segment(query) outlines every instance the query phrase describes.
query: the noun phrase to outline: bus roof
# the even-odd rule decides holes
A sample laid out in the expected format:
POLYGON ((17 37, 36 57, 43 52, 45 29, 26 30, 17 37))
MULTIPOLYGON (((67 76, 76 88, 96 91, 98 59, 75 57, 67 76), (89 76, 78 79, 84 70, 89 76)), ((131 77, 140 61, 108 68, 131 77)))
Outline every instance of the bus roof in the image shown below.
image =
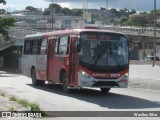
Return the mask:
POLYGON ((43 37, 57 35, 73 34, 75 34, 79 35, 80 32, 103 32, 112 33, 125 35, 122 33, 113 31, 101 29, 67 29, 65 30, 61 30, 49 32, 41 33, 33 34, 25 36, 26 40, 28 38, 34 38, 43 37))
POLYGON ((34 34, 26 35, 25 38, 35 38, 43 36, 45 33, 38 33, 34 34))

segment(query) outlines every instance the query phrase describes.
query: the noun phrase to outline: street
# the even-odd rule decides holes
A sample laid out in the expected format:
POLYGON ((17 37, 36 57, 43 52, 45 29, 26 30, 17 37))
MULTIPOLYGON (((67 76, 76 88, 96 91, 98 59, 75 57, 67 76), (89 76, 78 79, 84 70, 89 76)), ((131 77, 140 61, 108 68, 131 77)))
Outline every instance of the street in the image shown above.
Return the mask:
MULTIPOLYGON (((2 71, 0 71, 0 90, 6 94, 8 96, 15 96, 21 98, 26 99, 30 101, 38 103, 43 110, 48 111, 117 111, 152 111, 159 111, 160 109, 160 90, 135 88, 131 87, 130 86, 126 89, 117 88, 111 89, 110 93, 106 95, 101 93, 102 92, 98 89, 88 89, 88 88, 81 90, 72 90, 70 94, 62 92, 61 87, 60 85, 51 85, 47 84, 43 86, 38 86, 36 87, 31 84, 31 79, 22 75, 18 74, 7 73, 2 71)), ((136 76, 136 72, 139 72, 139 70, 146 69, 145 67, 148 67, 148 69, 152 69, 147 71, 157 73, 153 71, 153 69, 154 68, 149 68, 149 66, 141 66, 131 65, 130 68, 130 78, 139 78, 143 76, 142 74, 137 77, 136 76)), ((156 71, 160 69, 160 67, 155 67, 154 70, 156 71)), ((154 79, 158 80, 158 74, 154 79)), ((145 75, 145 79, 147 79, 147 76, 145 75)))

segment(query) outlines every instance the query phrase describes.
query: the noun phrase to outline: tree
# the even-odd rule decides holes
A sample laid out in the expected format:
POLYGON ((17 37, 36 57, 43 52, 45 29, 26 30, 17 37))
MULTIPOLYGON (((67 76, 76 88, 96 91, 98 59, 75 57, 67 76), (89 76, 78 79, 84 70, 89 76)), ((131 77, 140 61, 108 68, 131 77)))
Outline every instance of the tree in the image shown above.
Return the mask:
POLYGON ((142 14, 146 15, 149 14, 145 11, 139 13, 142 14))
POLYGON ((44 9, 43 15, 50 15, 50 11, 49 8, 45 8, 47 9, 44 9))
POLYGON ((0 0, 0 5, 2 3, 4 6, 6 3, 6 1, 4 0, 0 0))
POLYGON ((101 11, 106 11, 106 8, 101 7, 100 10, 101 11))
POLYGON ((81 16, 83 13, 82 9, 72 9, 73 15, 76 16, 81 16))
POLYGON ((55 13, 53 12, 57 13, 61 13, 61 9, 62 9, 60 5, 56 4, 50 4, 49 7, 50 12, 51 12, 55 13), (53 11, 52 12, 52 10, 53 10, 53 11))
POLYGON ((0 16, 0 34, 1 34, 6 38, 8 38, 8 32, 9 28, 15 26, 15 22, 16 22, 14 18, 1 18, 0 16))
POLYGON ((4 9, 0 9, 0 14, 2 14, 6 13, 6 10, 4 9))
POLYGON ((56 4, 50 4, 49 7, 44 10, 43 15, 50 15, 55 13, 56 14, 62 14, 70 16, 72 15, 77 16, 81 16, 83 14, 83 10, 81 9, 72 9, 72 10, 68 8, 62 8, 60 5, 56 4))
POLYGON ((24 9, 34 12, 32 11, 37 11, 37 8, 35 8, 31 6, 28 6, 24 9))
POLYGON ((44 9, 43 15, 50 15, 55 13, 58 14, 56 13, 60 14, 62 9, 60 5, 56 4, 50 4, 48 8, 44 9))
POLYGON ((129 10, 129 15, 131 15, 137 13, 136 10, 132 9, 131 10, 130 12, 129 10))
POLYGON ((63 13, 65 15, 72 15, 73 14, 71 9, 67 8, 62 8, 61 13, 63 13))
POLYGON ((131 18, 131 25, 135 26, 139 26, 146 27, 148 23, 148 19, 146 15, 142 15, 135 17, 131 18))
POLYGON ((114 14, 118 17, 120 17, 120 15, 121 15, 119 11, 116 10, 118 9, 113 8, 109 10, 110 12, 114 14))
MULTIPOLYGON (((156 14, 160 14, 160 9, 158 9, 157 11, 156 9, 156 14)), ((154 10, 152 10, 151 9, 150 14, 154 14, 154 10)))
POLYGON ((128 20, 128 17, 124 16, 122 16, 120 20, 120 24, 122 25, 126 25, 128 20))
MULTIPOLYGON (((8 34, 8 29, 13 26, 14 26, 15 22, 16 22, 14 18, 4 18, 0 17, 0 34, 1 34, 7 39, 9 37, 8 34)), ((0 3, 6 4, 6 1, 4 0, 0 0, 0 3)))

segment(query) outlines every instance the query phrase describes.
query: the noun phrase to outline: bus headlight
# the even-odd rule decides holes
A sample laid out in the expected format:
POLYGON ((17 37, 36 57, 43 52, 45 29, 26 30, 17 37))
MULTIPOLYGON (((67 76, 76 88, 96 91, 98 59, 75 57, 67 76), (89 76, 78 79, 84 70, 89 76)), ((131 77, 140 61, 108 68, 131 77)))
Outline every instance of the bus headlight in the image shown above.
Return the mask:
POLYGON ((128 78, 129 74, 127 73, 125 73, 121 78, 120 82, 128 82, 128 78))
POLYGON ((127 73, 126 72, 125 77, 128 77, 130 75, 127 73))
POLYGON ((84 71, 80 71, 81 74, 85 77, 90 78, 91 76, 85 72, 84 71))

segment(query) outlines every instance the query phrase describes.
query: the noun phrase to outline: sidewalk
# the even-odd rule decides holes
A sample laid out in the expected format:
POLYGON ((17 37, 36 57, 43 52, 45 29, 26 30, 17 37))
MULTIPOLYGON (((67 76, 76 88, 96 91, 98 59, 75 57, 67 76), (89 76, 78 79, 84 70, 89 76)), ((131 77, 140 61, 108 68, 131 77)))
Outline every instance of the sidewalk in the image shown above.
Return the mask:
POLYGON ((129 87, 138 88, 147 89, 160 90, 160 67, 157 65, 154 66, 156 67, 152 67, 152 65, 144 65, 140 64, 142 65, 138 64, 140 65, 134 64, 130 64, 129 80, 129 87))

